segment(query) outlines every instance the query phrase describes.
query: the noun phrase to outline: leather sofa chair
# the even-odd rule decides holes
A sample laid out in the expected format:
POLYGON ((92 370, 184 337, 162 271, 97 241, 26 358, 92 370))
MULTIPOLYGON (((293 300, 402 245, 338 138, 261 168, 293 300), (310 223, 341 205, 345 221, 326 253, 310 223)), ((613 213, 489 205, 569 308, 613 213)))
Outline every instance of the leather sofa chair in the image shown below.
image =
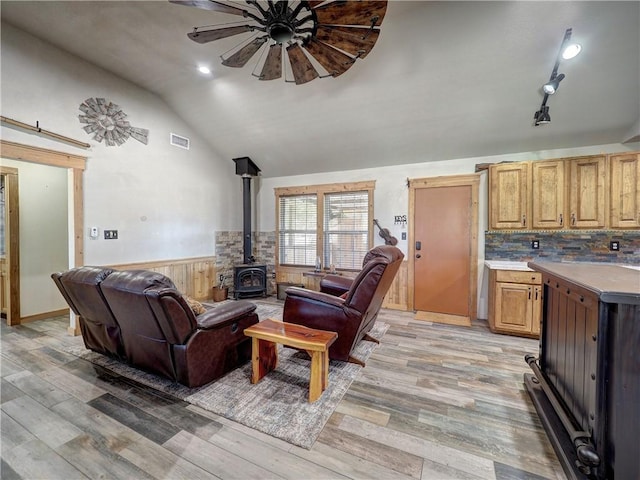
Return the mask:
POLYGON ((367 253, 363 262, 363 268, 353 280, 345 281, 329 278, 324 291, 317 292, 296 287, 287 288, 282 320, 317 329, 338 332, 338 338, 329 349, 329 358, 336 360, 349 361, 362 364, 362 362, 352 357, 353 350, 362 339, 373 340, 368 334, 374 324, 384 298, 395 277, 404 257, 403 253, 395 246, 383 245, 374 248, 367 253), (348 285, 348 290, 341 296, 334 295, 341 291, 340 285, 348 285))
POLYGON ((60 273, 55 273, 51 275, 54 282, 67 302, 72 311, 77 315, 83 340, 86 348, 100 353, 124 360, 124 349, 120 332, 120 326, 114 317, 103 296, 99 285, 114 270, 97 267, 87 266, 60 273))
MULTIPOLYGON (((111 314, 119 329, 124 359, 133 366, 168 378, 190 387, 197 387, 207 383, 249 360, 251 355, 251 341, 243 334, 244 329, 258 322, 255 305, 247 301, 238 301, 217 306, 196 316, 184 297, 169 278, 157 272, 143 270, 109 271, 97 286, 105 307, 111 314)), ((80 291, 70 293, 69 284, 62 280, 63 294, 68 302, 83 295, 80 291)), ((81 267, 58 275, 62 277, 78 275, 93 267, 81 267)), ((90 343, 85 340, 86 347, 104 354, 90 343)), ((80 308, 77 313, 82 315, 80 308)))

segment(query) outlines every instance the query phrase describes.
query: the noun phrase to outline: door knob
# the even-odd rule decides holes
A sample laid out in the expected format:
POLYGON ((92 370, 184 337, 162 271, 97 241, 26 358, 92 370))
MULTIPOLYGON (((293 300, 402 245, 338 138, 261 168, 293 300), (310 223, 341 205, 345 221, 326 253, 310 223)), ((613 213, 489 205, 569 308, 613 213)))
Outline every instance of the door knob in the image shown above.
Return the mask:
POLYGON ((416 254, 416 258, 419 258, 417 259, 421 258, 421 255, 420 254, 416 254))

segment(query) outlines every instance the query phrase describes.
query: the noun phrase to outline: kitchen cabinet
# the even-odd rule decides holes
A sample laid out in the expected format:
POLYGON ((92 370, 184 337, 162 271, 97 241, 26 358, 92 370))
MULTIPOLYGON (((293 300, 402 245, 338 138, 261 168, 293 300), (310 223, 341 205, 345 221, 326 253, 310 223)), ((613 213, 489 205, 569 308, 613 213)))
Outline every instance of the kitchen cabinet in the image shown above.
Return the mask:
POLYGON ((532 223, 532 228, 551 229, 558 229, 564 227, 565 206, 565 163, 561 160, 532 162, 531 187, 532 223))
POLYGON ((524 229, 529 228, 528 219, 528 194, 529 162, 520 162, 494 165, 490 167, 489 183, 490 199, 490 229, 524 229))
POLYGON ((542 307, 542 284, 540 272, 490 269, 489 274, 489 305, 488 318, 491 332, 532 337, 538 337, 540 332, 540 322, 542 307))
POLYGON ((568 222, 568 228, 603 228, 605 224, 605 214, 606 156, 591 156, 568 159, 569 183, 569 203, 570 215, 568 222))
POLYGON ((631 228, 636 229, 640 228, 640 153, 610 155, 610 178, 609 201, 610 209, 609 213, 610 219, 610 226, 613 228, 631 228))

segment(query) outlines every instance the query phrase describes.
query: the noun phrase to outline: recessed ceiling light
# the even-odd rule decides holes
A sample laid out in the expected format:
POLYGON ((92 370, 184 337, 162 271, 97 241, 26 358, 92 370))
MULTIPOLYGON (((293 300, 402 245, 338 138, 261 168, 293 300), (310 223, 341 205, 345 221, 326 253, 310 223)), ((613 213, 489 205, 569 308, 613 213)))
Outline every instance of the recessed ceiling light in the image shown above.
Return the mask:
POLYGON ((562 54, 562 58, 566 60, 569 59, 573 58, 579 54, 581 50, 581 45, 577 44, 572 44, 567 46, 564 50, 562 54))
POLYGON ((204 66, 199 66, 198 69, 199 72, 203 74, 210 74, 211 72, 211 71, 208 67, 204 66))

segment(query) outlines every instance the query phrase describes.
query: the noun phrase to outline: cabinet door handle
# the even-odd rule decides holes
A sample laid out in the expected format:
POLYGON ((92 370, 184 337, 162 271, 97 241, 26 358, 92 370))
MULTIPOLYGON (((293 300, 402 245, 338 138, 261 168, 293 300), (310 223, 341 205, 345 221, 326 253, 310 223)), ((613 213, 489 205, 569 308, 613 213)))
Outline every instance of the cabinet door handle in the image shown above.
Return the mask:
POLYGON ((560 212, 559 219, 560 226, 563 226, 563 214, 561 213, 560 212))
POLYGON ((571 224, 574 225, 575 225, 576 221, 576 215, 577 214, 573 213, 571 215, 571 224))
POLYGON ((528 298, 530 301, 531 297, 531 288, 529 288, 528 291, 528 298))
POLYGON ((538 288, 536 288, 535 291, 535 299, 537 302, 538 298, 538 288))
POLYGON ((522 219, 522 225, 525 226, 526 226, 526 215, 523 214, 522 219))

